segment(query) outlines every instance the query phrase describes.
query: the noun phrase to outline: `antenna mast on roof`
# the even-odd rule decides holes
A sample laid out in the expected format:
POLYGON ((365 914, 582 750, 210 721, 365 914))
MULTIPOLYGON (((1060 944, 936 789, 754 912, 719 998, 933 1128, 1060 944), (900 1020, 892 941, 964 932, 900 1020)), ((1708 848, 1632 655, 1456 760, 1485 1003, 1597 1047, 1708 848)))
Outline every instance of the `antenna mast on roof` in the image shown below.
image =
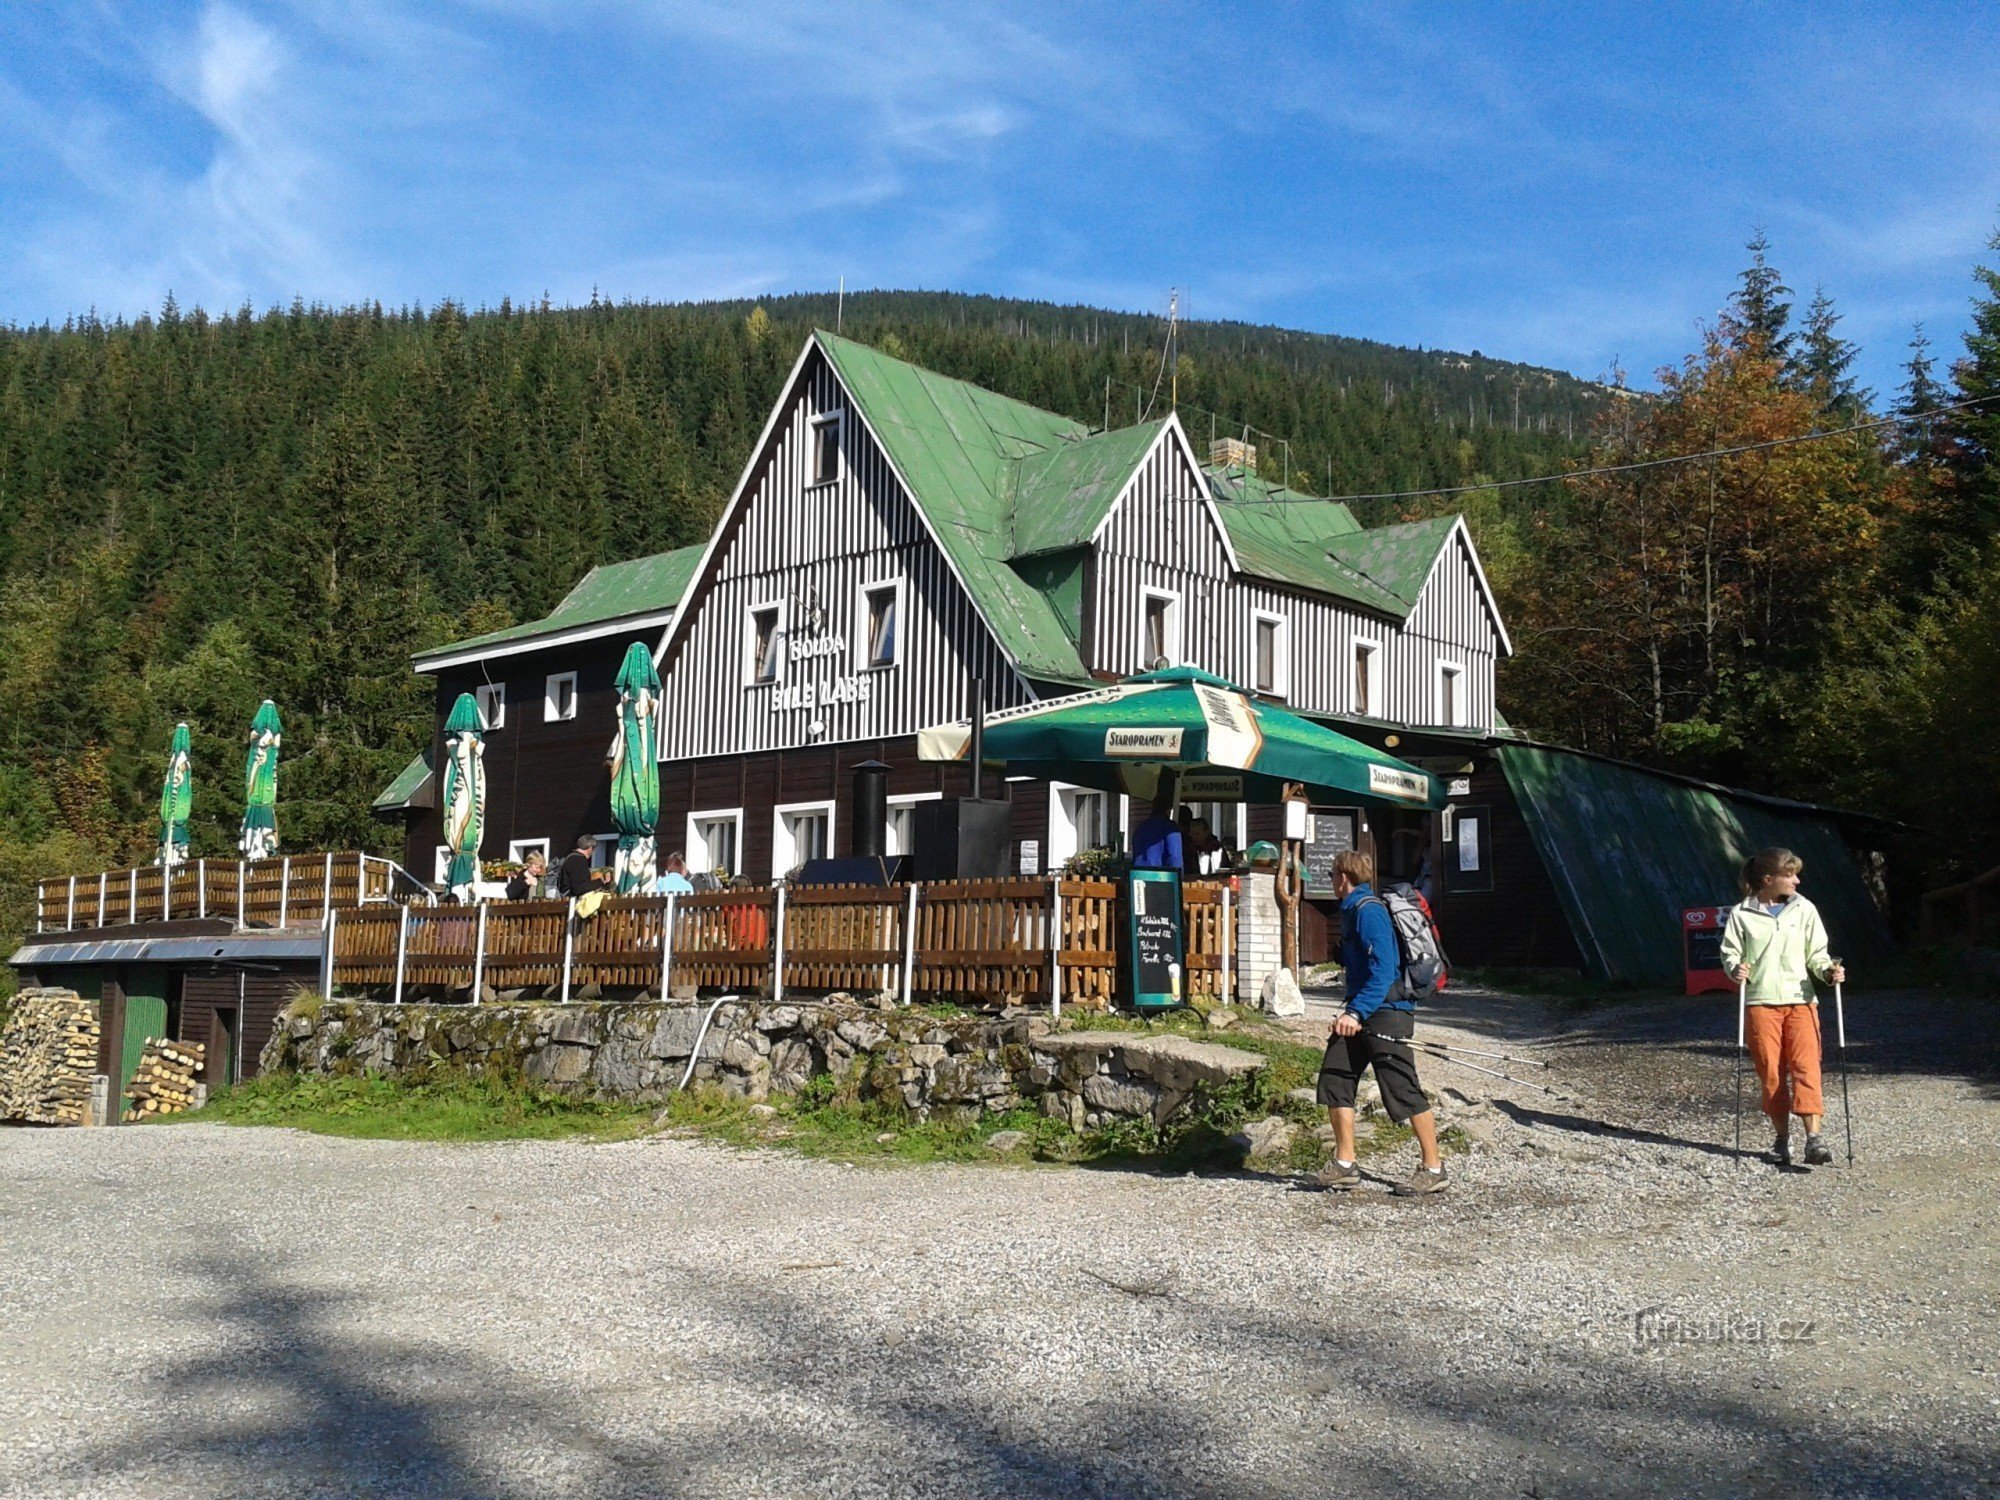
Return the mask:
POLYGON ((1177 411, 1178 397, 1178 343, 1177 336, 1179 291, 1173 287, 1170 291, 1169 326, 1167 335, 1170 369, 1170 410, 1177 411))
POLYGON ((836 329, 837 335, 841 330, 844 307, 844 273, 839 280, 839 290, 837 296, 836 329))

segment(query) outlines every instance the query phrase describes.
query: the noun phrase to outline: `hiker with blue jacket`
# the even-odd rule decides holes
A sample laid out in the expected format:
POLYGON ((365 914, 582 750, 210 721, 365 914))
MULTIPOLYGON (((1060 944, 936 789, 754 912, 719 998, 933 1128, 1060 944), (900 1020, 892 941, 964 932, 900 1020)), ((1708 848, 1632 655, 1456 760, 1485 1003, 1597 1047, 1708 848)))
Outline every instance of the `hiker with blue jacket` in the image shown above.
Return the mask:
POLYGON ((1355 1107, 1358 1082, 1364 1070, 1372 1066, 1385 1112, 1397 1123, 1408 1123, 1418 1139, 1422 1161, 1415 1174, 1392 1189, 1398 1195, 1424 1195, 1443 1191, 1447 1181, 1437 1142, 1435 1116, 1419 1080, 1409 1042, 1414 1034, 1414 1001, 1403 979, 1403 955, 1388 906, 1373 889, 1374 867, 1371 856, 1352 849, 1338 854, 1333 868, 1342 924, 1341 960, 1347 1000, 1328 1040, 1318 1078, 1317 1101, 1328 1109, 1335 1138, 1335 1161, 1317 1176, 1319 1186, 1344 1191, 1360 1186, 1355 1139, 1355 1107))

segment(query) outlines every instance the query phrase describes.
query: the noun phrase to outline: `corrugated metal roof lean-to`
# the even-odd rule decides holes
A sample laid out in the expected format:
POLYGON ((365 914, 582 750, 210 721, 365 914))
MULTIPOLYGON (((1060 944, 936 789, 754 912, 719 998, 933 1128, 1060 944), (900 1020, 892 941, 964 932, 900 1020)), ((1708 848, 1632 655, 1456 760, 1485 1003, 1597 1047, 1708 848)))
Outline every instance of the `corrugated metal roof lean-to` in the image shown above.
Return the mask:
POLYGON ((370 810, 378 815, 404 811, 413 808, 430 808, 435 806, 435 791, 431 783, 430 751, 426 749, 418 754, 372 802, 370 810))
POLYGON ((1806 863, 1802 892, 1819 907, 1838 955, 1866 962, 1886 957, 1893 943, 1853 858, 1827 813, 1802 806, 1792 809, 1551 747, 1503 743, 1495 749, 1586 962, 1604 980, 1678 987, 1683 973, 1682 912, 1685 907, 1728 904, 1738 899, 1735 870, 1752 852, 1775 844, 1793 849, 1806 863))

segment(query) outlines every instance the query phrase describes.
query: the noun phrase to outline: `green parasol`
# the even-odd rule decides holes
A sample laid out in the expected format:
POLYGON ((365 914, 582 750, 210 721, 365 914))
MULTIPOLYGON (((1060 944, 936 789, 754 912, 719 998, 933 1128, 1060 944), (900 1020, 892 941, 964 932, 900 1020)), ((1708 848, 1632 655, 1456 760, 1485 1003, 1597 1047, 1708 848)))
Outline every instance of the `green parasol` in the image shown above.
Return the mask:
POLYGON ((251 724, 246 763, 246 793, 239 847, 245 859, 271 858, 278 853, 278 833, 275 816, 278 764, 281 740, 281 726, 275 704, 267 699, 262 703, 251 724))
POLYGON ((158 865, 170 867, 186 862, 189 852, 188 823, 191 815, 192 795, 190 733, 185 722, 176 725, 160 800, 160 823, 158 865))
MULTIPOLYGON (((1166 774, 1177 778, 1176 796, 1189 801, 1279 801, 1286 783, 1299 783, 1313 801, 1352 801, 1437 810, 1446 803, 1441 785, 1425 771, 1295 714, 1251 698, 1226 680, 1179 666, 1137 676, 1115 686, 994 713, 985 722, 983 756, 990 763, 1004 763, 1012 773, 1084 784, 1149 800, 1166 774)), ((971 724, 963 721, 923 730, 918 737, 921 759, 962 760, 970 753, 971 724)))
POLYGON ((620 834, 617 862, 618 890, 622 893, 649 890, 657 875, 656 835, 659 806, 658 739, 661 684, 648 649, 642 642, 630 644, 615 683, 619 693, 619 726, 609 754, 612 816, 620 834))
POLYGON ((444 842, 452 853, 445 885, 462 900, 469 900, 480 871, 478 855, 483 832, 485 808, 483 722, 473 694, 461 692, 445 725, 443 795, 444 842))

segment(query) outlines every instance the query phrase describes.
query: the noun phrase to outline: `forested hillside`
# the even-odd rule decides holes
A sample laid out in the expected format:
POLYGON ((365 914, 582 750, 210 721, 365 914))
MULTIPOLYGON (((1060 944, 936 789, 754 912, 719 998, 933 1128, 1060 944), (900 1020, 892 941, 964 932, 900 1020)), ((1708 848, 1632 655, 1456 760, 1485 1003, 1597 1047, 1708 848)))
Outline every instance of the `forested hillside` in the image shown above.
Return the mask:
MULTIPOLYGON (((0 934, 18 930, 27 876, 148 858, 163 754, 177 718, 195 729, 196 855, 229 852, 239 811, 242 735, 261 697, 276 699, 286 725, 280 825, 291 848, 387 846, 366 804, 429 735, 428 699, 407 665, 413 649, 545 612, 592 563, 674 547, 705 536, 808 329, 836 318, 831 295, 748 303, 410 310, 305 308, 218 316, 167 306, 139 323, 0 330, 0 899, 0 934)), ((1513 716, 1537 731, 1762 785, 1815 777, 1800 793, 1884 795, 1897 749, 1850 738, 1864 710, 1875 728, 1959 688, 1965 612, 1994 614, 1988 429, 1958 420, 1788 449, 1642 483, 1613 479, 1357 506, 1365 521, 1451 508, 1470 512, 1524 650, 1502 688, 1513 716), (1806 751, 1762 739, 1793 722, 1807 731, 1806 751)), ((1162 318, 940 293, 869 293, 844 299, 843 331, 918 362, 1096 424, 1163 409, 1173 387, 1195 438, 1252 426, 1271 477, 1338 494, 1487 484, 1557 471, 1836 425, 1883 404, 1848 388, 1830 303, 1796 329, 1760 251, 1731 315, 1657 399, 1489 358, 1232 324, 1183 323, 1172 374, 1164 371, 1162 318)), ((1912 408, 2000 388, 2000 318, 1989 299, 1970 360, 1899 398, 1912 408)), ((1947 864, 1977 857, 1962 829, 1947 864)), ((1991 719, 1993 692, 1967 700, 1991 719)))

